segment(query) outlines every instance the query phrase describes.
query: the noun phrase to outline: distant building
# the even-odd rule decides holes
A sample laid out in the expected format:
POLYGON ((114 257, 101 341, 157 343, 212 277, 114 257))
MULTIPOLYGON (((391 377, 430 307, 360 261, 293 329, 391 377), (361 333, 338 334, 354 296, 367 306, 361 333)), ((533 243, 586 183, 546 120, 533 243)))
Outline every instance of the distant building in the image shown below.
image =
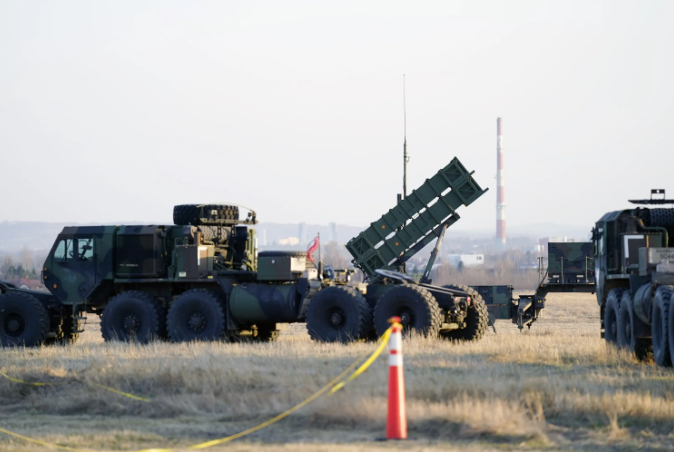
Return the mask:
POLYGON ((287 237, 287 238, 279 240, 279 245, 286 246, 294 246, 299 244, 300 242, 299 238, 295 237, 287 237))
POLYGON ((18 288, 26 290, 43 290, 44 288, 40 280, 34 280, 26 278, 22 278, 14 283, 18 288))
POLYGON ((479 266, 484 265, 484 254, 470 254, 449 254, 447 257, 448 262, 453 266, 457 267, 461 264, 466 267, 479 266))

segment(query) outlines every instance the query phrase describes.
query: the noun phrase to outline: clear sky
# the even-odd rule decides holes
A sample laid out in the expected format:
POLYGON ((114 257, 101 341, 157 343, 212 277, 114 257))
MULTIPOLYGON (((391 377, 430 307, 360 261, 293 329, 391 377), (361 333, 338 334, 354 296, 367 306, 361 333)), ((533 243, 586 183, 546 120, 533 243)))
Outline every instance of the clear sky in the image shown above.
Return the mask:
POLYGON ((233 202, 253 207, 262 221, 367 225, 393 206, 402 184, 403 73, 407 81, 409 188, 414 188, 457 155, 490 192, 462 213, 458 229, 491 227, 495 224, 496 117, 503 117, 508 224, 551 223, 589 225, 606 211, 626 206, 626 198, 647 197, 651 188, 666 188, 674 198, 674 34, 672 1, 409 1, 262 2, 256 1, 1 1, 0 10, 0 219, 67 222, 170 221, 174 203, 233 202))

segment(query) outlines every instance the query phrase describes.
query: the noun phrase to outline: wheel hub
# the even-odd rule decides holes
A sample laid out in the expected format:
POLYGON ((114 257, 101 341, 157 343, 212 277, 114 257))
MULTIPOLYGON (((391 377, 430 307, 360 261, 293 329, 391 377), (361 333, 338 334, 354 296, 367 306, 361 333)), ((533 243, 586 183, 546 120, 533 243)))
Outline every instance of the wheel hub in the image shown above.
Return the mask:
POLYGON ((346 320, 346 316, 344 312, 340 307, 334 307, 327 312, 327 320, 329 327, 335 330, 339 330, 345 326, 346 320))
POLYGON ((342 323, 343 318, 341 313, 337 312, 334 312, 331 316, 330 318, 331 324, 336 326, 342 323))
POLYGON ((190 330, 194 333, 202 333, 205 329, 207 324, 207 320, 205 315, 201 312, 193 312, 188 321, 188 326, 190 330))
POLYGON ((23 319, 20 315, 16 314, 11 314, 6 317, 4 328, 8 335, 13 337, 17 337, 22 334, 25 328, 25 324, 23 319))
POLYGON ((413 314, 410 309, 405 308, 400 312, 398 316, 400 317, 402 326, 404 327, 408 327, 412 325, 410 324, 413 324, 413 314))
POLYGON ((126 332, 130 335, 137 333, 140 329, 141 323, 140 317, 135 313, 128 313, 124 318, 123 326, 126 332))

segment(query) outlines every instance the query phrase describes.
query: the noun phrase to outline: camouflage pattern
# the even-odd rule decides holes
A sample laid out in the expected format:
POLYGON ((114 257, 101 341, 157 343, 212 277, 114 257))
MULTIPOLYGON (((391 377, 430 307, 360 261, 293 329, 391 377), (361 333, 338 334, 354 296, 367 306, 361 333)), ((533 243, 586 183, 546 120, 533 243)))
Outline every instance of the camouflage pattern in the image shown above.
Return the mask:
POLYGON ((101 226, 67 227, 59 234, 44 264, 42 275, 46 288, 64 305, 79 306, 86 302, 94 306, 102 306, 116 291, 114 287, 126 283, 138 283, 161 280, 164 284, 179 280, 184 282, 188 273, 193 280, 212 279, 218 272, 247 271, 256 267, 256 254, 254 246, 254 230, 229 228, 222 234, 229 239, 216 245, 204 239, 202 227, 174 225, 162 226, 101 226))
POLYGON ((550 242, 548 245, 548 278, 550 283, 588 283, 594 280, 594 264, 593 247, 591 242, 550 242))
POLYGON ((516 310, 516 306, 513 299, 513 286, 507 285, 498 285, 494 286, 486 285, 482 285, 478 286, 470 286, 474 289, 481 295, 485 302, 490 315, 494 319, 511 319, 513 316, 513 310, 516 310))

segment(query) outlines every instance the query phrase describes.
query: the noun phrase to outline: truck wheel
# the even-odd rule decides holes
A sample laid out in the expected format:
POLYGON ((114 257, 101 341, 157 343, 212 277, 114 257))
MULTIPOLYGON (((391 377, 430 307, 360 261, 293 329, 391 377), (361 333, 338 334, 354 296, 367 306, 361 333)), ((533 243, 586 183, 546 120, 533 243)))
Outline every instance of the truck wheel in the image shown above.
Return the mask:
POLYGON ((213 341, 224 340, 226 336, 225 312, 223 308, 224 304, 220 296, 214 292, 204 289, 191 289, 182 294, 172 303, 167 316, 169 338, 174 342, 205 341, 213 341))
POLYGON ((669 314, 673 286, 659 286, 656 290, 653 302, 652 323, 652 336, 653 356, 655 361, 659 366, 668 367, 672 366, 670 351, 669 314))
POLYGON ((608 295, 604 310, 604 337, 607 344, 618 345, 618 317, 621 298, 625 289, 620 288, 610 290, 608 295))
POLYGON ((467 315, 465 319, 466 327, 461 329, 448 331, 439 333, 441 337, 452 340, 477 341, 483 337, 488 327, 489 321, 489 313, 486 304, 481 296, 478 292, 469 286, 457 285, 446 285, 441 287, 462 290, 469 293, 472 302, 468 309, 467 315))
POLYGON ((372 325, 372 319, 369 307, 362 294, 349 286, 332 286, 321 290, 312 298, 306 315, 307 330, 312 340, 322 342, 349 342, 367 338, 372 325))
POLYGON ((617 326, 617 343, 619 347, 625 348, 633 352, 638 360, 645 361, 652 359, 652 344, 649 339, 635 338, 634 332, 636 319, 634 314, 630 292, 622 288, 622 296, 618 313, 617 326))
POLYGON ((47 312, 43 305, 33 296, 18 292, 10 292, 0 296, 0 345, 5 346, 20 346, 33 347, 42 345, 46 340, 49 328, 49 320, 47 312))
POLYGON ((400 317, 404 335, 413 330, 427 337, 437 337, 442 322, 440 309, 437 301, 428 290, 414 285, 402 284, 386 291, 377 301, 374 312, 374 324, 377 335, 381 336, 390 326, 389 319, 394 316, 400 317))
POLYGON ((201 219, 204 218, 216 221, 219 220, 239 220, 239 206, 206 204, 201 205, 197 204, 189 204, 187 205, 178 205, 174 207, 173 216, 174 224, 179 225, 190 225, 197 226, 210 223, 207 221, 202 223, 201 219))
POLYGON ((157 300, 149 294, 135 290, 131 290, 119 294, 107 303, 103 311, 101 319, 101 331, 105 342, 114 341, 135 342, 144 344, 160 337, 163 320, 162 313, 158 308, 157 300))

